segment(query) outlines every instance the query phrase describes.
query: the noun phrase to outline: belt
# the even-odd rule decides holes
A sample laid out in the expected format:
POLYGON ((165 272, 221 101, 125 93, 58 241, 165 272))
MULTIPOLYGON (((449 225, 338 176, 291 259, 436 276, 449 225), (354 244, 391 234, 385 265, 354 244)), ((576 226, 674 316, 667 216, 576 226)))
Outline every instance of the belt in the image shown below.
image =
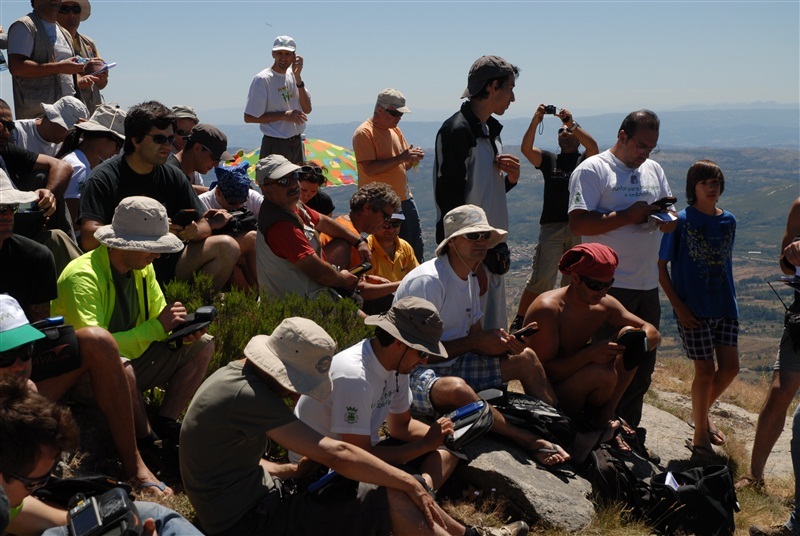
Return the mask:
POLYGON ((263 137, 267 138, 279 140, 299 140, 301 139, 301 135, 297 135, 287 138, 279 138, 266 135, 263 137))

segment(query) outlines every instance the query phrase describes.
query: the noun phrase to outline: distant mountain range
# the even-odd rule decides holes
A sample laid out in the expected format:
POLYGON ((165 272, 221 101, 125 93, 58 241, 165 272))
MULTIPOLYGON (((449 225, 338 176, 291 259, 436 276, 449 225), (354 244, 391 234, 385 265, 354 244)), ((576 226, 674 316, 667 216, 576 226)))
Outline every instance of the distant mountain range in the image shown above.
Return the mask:
MULTIPOLYGON (((659 144, 662 149, 702 147, 717 148, 782 148, 795 149, 800 147, 800 106, 769 103, 754 103, 747 108, 742 105, 731 105, 727 108, 708 107, 704 109, 686 109, 658 112, 661 120, 661 131, 659 144)), ((237 121, 243 116, 241 110, 226 109, 200 113, 202 121, 216 124, 227 134, 230 147, 251 149, 260 146, 260 132, 256 125, 230 121, 235 117, 237 121)), ((358 106, 357 120, 327 124, 317 123, 313 114, 305 132, 308 137, 321 139, 350 148, 352 135, 357 126, 370 114, 358 106)), ((625 113, 607 113, 575 118, 595 138, 602 149, 611 147, 625 113)), ((436 133, 442 122, 456 111, 455 107, 451 111, 443 113, 438 121, 414 121, 414 116, 407 116, 399 125, 409 143, 428 149, 434 146, 436 133)), ((519 145, 523 135, 530 122, 530 118, 501 118, 504 127, 502 137, 505 144, 511 146, 519 145)), ((541 148, 556 150, 556 130, 561 122, 554 117, 545 117, 542 135, 537 133, 537 141, 541 148)))

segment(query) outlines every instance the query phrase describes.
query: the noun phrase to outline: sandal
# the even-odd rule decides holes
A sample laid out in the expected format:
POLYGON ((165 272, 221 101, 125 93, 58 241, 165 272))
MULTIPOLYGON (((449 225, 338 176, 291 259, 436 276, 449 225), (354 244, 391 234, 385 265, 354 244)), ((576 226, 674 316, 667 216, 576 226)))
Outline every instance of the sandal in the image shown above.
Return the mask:
POLYGON ((686 439, 685 444, 686 448, 692 453, 690 459, 695 460, 707 460, 718 457, 718 454, 711 448, 699 445, 694 445, 690 439, 686 439))
POLYGON ((743 475, 735 484, 734 486, 736 490, 740 490, 745 488, 749 488, 759 493, 765 493, 765 481, 762 476, 762 478, 756 478, 749 475, 743 475))

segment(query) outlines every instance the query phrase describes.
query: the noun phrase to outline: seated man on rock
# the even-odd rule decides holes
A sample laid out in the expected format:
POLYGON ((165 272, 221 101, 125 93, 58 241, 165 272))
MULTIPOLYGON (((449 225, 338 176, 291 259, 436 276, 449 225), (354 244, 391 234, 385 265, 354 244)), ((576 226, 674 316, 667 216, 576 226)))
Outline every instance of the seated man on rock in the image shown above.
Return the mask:
MULTIPOLYGON (((166 392, 153 428, 171 449, 177 447, 180 428, 177 420, 203 380, 213 353, 214 343, 206 328, 184 337, 182 345, 177 349, 164 342, 170 332, 183 322, 188 312, 179 301, 168 305, 157 281, 152 263, 163 254, 177 254, 184 248, 181 240, 170 232, 166 209, 160 202, 149 197, 134 196, 123 199, 117 208, 111 223, 96 230, 94 237, 101 245, 70 263, 58 279, 58 297, 52 303, 53 314, 61 315, 77 329, 95 325, 109 331, 117 343, 119 354, 131 360, 139 391, 166 386, 166 392)), ((134 409, 143 412, 141 400, 135 400, 134 409)))
MULTIPOLYGON (((632 329, 644 330, 650 351, 660 345, 661 337, 655 327, 629 312, 613 297, 606 293, 613 284, 618 260, 616 253, 610 247, 596 243, 585 243, 573 247, 562 256, 558 266, 561 273, 570 278, 570 285, 543 293, 528 308, 524 322, 537 324, 539 332, 526 339, 528 346, 535 351, 558 397, 561 409, 571 417, 585 423, 590 430, 607 430, 612 433, 619 425, 614 418, 615 410, 621 397, 636 372, 636 364, 632 363, 626 368, 623 360, 624 346, 613 341, 593 339, 600 326, 609 325, 617 330, 617 337, 632 329)), ((630 448, 619 435, 616 443, 620 450, 630 452, 630 448)))
POLYGON ((430 488, 439 489, 455 469, 459 458, 442 448, 446 438, 453 433, 453 422, 442 417, 430 426, 410 417, 411 393, 408 383, 409 373, 420 363, 425 363, 429 355, 446 357, 446 351, 440 342, 442 323, 434 306, 425 299, 408 297, 394 304, 386 314, 366 317, 365 324, 376 326, 375 336, 364 340, 334 356, 330 371, 333 387, 332 393, 322 402, 304 394, 299 400, 295 412, 300 419, 321 434, 356 445, 386 462, 396 466, 410 463, 430 488), (378 434, 385 421, 388 425, 389 439, 382 441, 378 434))
POLYGON ((338 295, 334 289, 354 290, 359 279, 345 269, 340 269, 327 260, 326 251, 321 245, 319 233, 342 239, 359 250, 360 261, 371 261, 371 254, 364 238, 340 223, 305 206, 300 200, 299 180, 302 168, 280 155, 268 155, 256 164, 256 178, 265 197, 258 217, 258 234, 256 242, 259 287, 261 292, 281 299, 291 292, 306 297, 313 297, 322 292, 331 292, 338 295))
POLYGON ((331 393, 330 366, 337 345, 324 330, 311 320, 294 317, 282 320, 270 336, 256 335, 246 346, 243 359, 233 361, 210 376, 199 389, 188 409, 181 434, 181 471, 185 489, 206 534, 231 536, 265 534, 276 536, 388 534, 485 535, 527 535, 528 526, 523 521, 498 529, 464 527, 439 508, 421 483, 411 475, 389 465, 354 445, 323 436, 299 420, 285 402, 286 397, 296 401, 303 394, 322 401, 331 393), (285 492, 283 480, 309 474, 316 466, 311 460, 332 468, 346 478, 362 482, 354 495, 327 497, 312 491, 290 494, 285 492), (298 464, 277 464, 262 458, 271 440, 303 457, 298 464))
MULTIPOLYGON (((448 212, 443 219, 445 236, 435 251, 436 257, 420 265, 404 278, 395 294, 395 302, 407 296, 416 296, 430 301, 439 312, 444 324, 441 340, 450 358, 431 356, 427 364, 418 366, 411 374, 410 382, 413 395, 412 412, 429 416, 444 413, 478 400, 477 391, 501 387, 503 383, 516 379, 520 381, 526 394, 536 397, 552 405, 557 405, 556 396, 535 353, 525 346, 525 342, 509 335, 502 329, 484 330, 481 323, 482 314, 479 285, 476 273, 489 248, 504 240, 508 232, 490 227, 483 209, 474 205, 463 205, 448 212)), ((534 454, 537 461, 549 465, 561 463, 569 459, 569 455, 559 446, 542 439, 530 432, 509 423, 495 409, 493 431, 510 439, 534 454)))

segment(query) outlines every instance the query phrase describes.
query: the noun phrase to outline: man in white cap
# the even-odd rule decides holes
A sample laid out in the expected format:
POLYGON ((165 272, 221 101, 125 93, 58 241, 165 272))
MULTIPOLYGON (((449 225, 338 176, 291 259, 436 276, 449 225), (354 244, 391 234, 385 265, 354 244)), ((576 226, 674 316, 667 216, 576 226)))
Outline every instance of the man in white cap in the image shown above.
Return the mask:
POLYGON ((66 96, 51 104, 42 103, 44 114, 37 118, 20 120, 15 121, 15 128, 12 143, 34 153, 42 154, 55 157, 69 130, 78 122, 89 118, 90 114, 85 104, 75 97, 71 96, 66 96))
POLYGON ((411 475, 389 465, 354 445, 325 437, 298 420, 283 400, 306 395, 321 400, 331 393, 330 366, 337 345, 326 332, 311 320, 294 317, 283 320, 270 335, 256 335, 244 349, 244 359, 233 361, 210 376, 199 389, 186 414, 181 435, 181 472, 185 488, 205 533, 215 535, 268 534, 278 536, 374 534, 451 534, 455 535, 504 534, 527 534, 527 526, 503 533, 463 527, 440 509, 420 482, 411 475), (345 477, 362 483, 352 495, 327 497, 324 490, 291 494, 283 492, 283 480, 311 474, 316 465, 310 462, 318 462, 333 469, 345 477), (299 463, 280 465, 262 458, 270 440, 304 457, 299 463))
POLYGON ((363 122, 355 131, 352 140, 358 168, 358 184, 359 188, 373 182, 383 182, 389 184, 402 201, 402 211, 405 217, 400 230, 400 236, 411 244, 420 263, 423 259, 423 244, 418 212, 407 179, 407 171, 417 165, 424 156, 424 152, 421 148, 408 145, 398 125, 404 113, 411 113, 401 92, 395 89, 389 88, 379 93, 372 117, 363 122))
MULTIPOLYGON (((518 338, 510 335, 502 329, 484 329, 479 286, 476 272, 488 249, 506 238, 508 232, 491 227, 482 208, 472 205, 463 205, 448 212, 444 218, 445 238, 438 245, 435 258, 423 263, 404 278, 395 294, 395 303, 407 296, 417 296, 433 303, 444 323, 441 339, 449 357, 430 356, 427 364, 418 366, 411 374, 410 381, 413 395, 412 412, 418 415, 433 416, 444 413, 478 400, 477 391, 501 387, 503 383, 516 379, 520 381, 526 394, 536 397, 552 405, 557 405, 556 396, 535 353, 525 346, 524 337, 518 338)), ((532 433, 512 425, 498 412, 494 411, 493 431, 507 437, 533 453, 538 462, 550 465, 569 460, 569 455, 559 446, 539 438, 532 433)))
POLYGON ((288 36, 279 36, 275 39, 272 50, 273 65, 257 74, 251 83, 244 112, 244 123, 258 123, 263 135, 260 153, 260 159, 272 154, 282 155, 295 164, 301 164, 305 159, 301 135, 305 129, 307 114, 311 113, 312 107, 310 95, 301 77, 304 59, 296 53, 295 40, 288 36))
MULTIPOLYGON (((57 17, 57 22, 71 34, 74 51, 77 55, 87 59, 101 58, 97 46, 93 40, 84 34, 78 32, 79 25, 91 16, 91 5, 89 0, 66 0, 61 3, 57 17)), ((104 69, 102 64, 95 62, 96 68, 102 71, 95 70, 78 78, 78 86, 80 90, 80 98, 86 105, 91 115, 97 107, 102 104, 102 97, 99 91, 107 87, 109 69, 104 69)))
MULTIPOLYGON (((437 210, 436 241, 442 241, 445 235, 442 218, 451 210, 466 203, 484 207, 489 224, 498 229, 509 230, 506 195, 518 182, 520 174, 520 162, 516 156, 504 153, 500 136, 502 126, 492 115, 503 115, 514 100, 514 86, 520 69, 497 56, 481 56, 470 68, 467 87, 460 97, 468 99, 454 115, 444 122, 437 134, 433 177, 435 201, 437 210)), ((504 274, 502 268, 494 268, 488 279, 487 298, 484 305, 484 322, 487 328, 504 328, 508 326, 504 274)), ((490 255, 502 255, 508 252, 503 240, 495 244, 499 249, 490 255)), ((486 263, 486 270, 491 271, 486 263)))
MULTIPOLYGON (((260 160, 256 166, 256 178, 264 195, 258 219, 258 232, 256 244, 259 286, 262 292, 281 298, 291 292, 307 298, 336 288, 353 290, 360 280, 345 269, 341 270, 327 262, 319 237, 321 231, 334 238, 341 238, 357 249, 362 261, 371 261, 371 253, 365 239, 336 221, 307 207, 300 201, 299 174, 301 168, 280 155, 271 155, 260 160)), ((383 215, 387 220, 392 216, 388 213, 383 215)))
MULTIPOLYGON (((159 413, 152 421, 154 431, 171 446, 177 446, 179 429, 178 418, 201 383, 213 353, 214 343, 206 328, 184 337, 182 345, 176 350, 165 342, 170 332, 184 320, 188 312, 179 301, 168 305, 156 279, 152 262, 163 254, 174 254, 183 250, 183 242, 169 231, 169 221, 162 203, 149 197, 136 196, 123 199, 116 210, 111 224, 99 228, 95 234, 100 246, 70 263, 58 279, 58 298, 52 301, 53 314, 61 315, 77 329, 87 326, 99 326, 111 332, 123 357, 130 359, 140 391, 168 385, 159 413)), ((135 400, 134 410, 143 411, 142 403, 135 400)), ((147 418, 140 413, 136 415, 140 423, 147 418)))

